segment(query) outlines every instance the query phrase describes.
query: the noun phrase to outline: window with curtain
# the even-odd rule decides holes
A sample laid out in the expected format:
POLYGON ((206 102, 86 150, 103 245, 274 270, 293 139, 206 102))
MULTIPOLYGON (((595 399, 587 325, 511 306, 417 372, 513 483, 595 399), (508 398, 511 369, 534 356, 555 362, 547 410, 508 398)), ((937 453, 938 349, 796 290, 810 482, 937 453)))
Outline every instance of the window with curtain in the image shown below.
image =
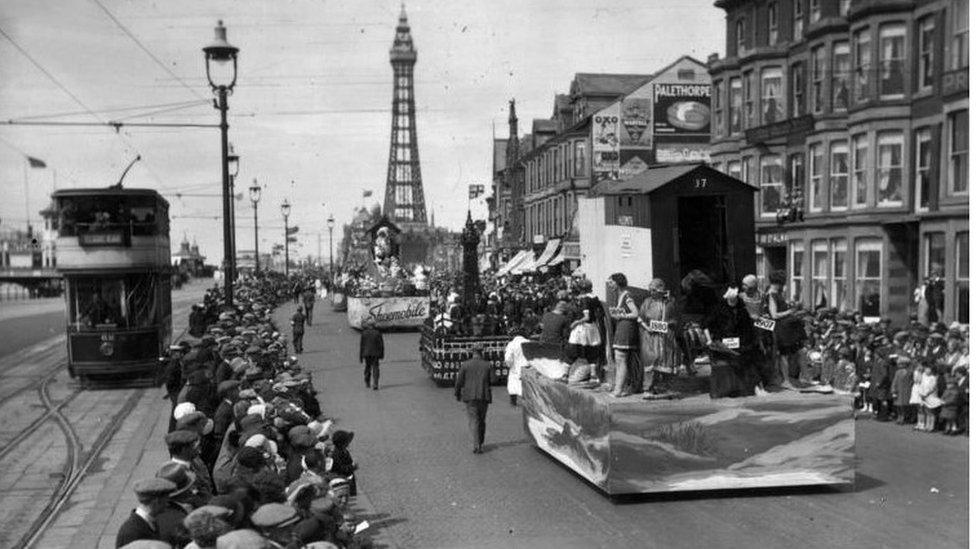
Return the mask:
POLYGON ((743 79, 745 103, 744 124, 744 128, 749 128, 756 124, 755 105, 755 90, 754 75, 752 71, 743 73, 743 79))
POLYGON ((850 44, 847 42, 837 42, 832 47, 832 108, 833 112, 839 112, 846 111, 849 105, 849 85, 851 70, 851 61, 850 44))
POLYGON ((777 3, 775 1, 768 3, 767 10, 767 18, 768 38, 767 45, 772 46, 778 42, 778 24, 777 3))
POLYGON ((949 167, 950 187, 952 194, 962 194, 968 192, 968 109, 954 112, 948 115, 949 135, 950 139, 949 148, 949 167))
POLYGON ((735 32, 737 48, 737 54, 739 57, 743 56, 746 51, 746 42, 744 20, 740 18, 736 21, 735 28, 735 32))
POLYGON ((795 188, 799 188, 802 189, 805 183, 804 174, 804 154, 802 153, 790 155, 788 167, 789 167, 789 185, 788 190, 791 191, 795 188))
POLYGON ((713 85, 712 102, 712 114, 713 118, 712 125, 712 132, 715 137, 723 137, 725 128, 724 121, 723 97, 724 89, 722 81, 715 81, 713 85))
POLYGON ((830 209, 834 211, 844 210, 848 208, 849 170, 849 147, 847 141, 837 141, 830 144, 830 182, 829 201, 830 209))
POLYGON ((867 203, 868 188, 866 171, 867 167, 868 143, 867 137, 864 133, 852 137, 853 159, 854 207, 866 207, 867 203))
POLYGON ((843 239, 836 239, 831 241, 831 298, 830 305, 837 308, 841 311, 846 310, 848 301, 847 262, 847 242, 843 239))
POLYGON ((830 272, 829 250, 827 241, 821 240, 811 242, 811 252, 812 268, 811 279, 812 283, 811 308, 815 309, 829 306, 830 300, 829 290, 830 272))
POLYGON ((783 70, 777 67, 763 69, 761 75, 762 109, 762 124, 770 124, 785 118, 785 108, 783 82, 783 70))
POLYGON ((882 25, 880 29, 880 61, 879 84, 880 93, 883 98, 895 98, 904 96, 905 88, 906 29, 904 24, 896 24, 882 25))
POLYGON ((969 232, 961 232, 956 235, 955 249, 956 257, 956 273, 955 289, 956 297, 955 302, 957 314, 957 319, 960 323, 969 324, 969 286, 968 282, 969 276, 969 232))
POLYGON ((823 112, 825 100, 826 53, 826 48, 823 46, 818 46, 812 50, 811 58, 812 102, 812 112, 819 113, 823 112))
POLYGON ((904 170, 903 139, 901 132, 878 132, 876 172, 877 198, 877 205, 883 207, 901 206, 903 200, 903 174, 904 170))
POLYGON ((957 70, 968 66, 969 47, 968 42, 968 0, 952 0, 951 15, 949 20, 949 24, 951 29, 951 42, 950 51, 949 70, 957 70))
POLYGON ((730 130, 732 134, 741 132, 743 128, 742 123, 743 91, 741 78, 731 78, 729 81, 729 102, 730 130))
POLYGON ((792 85, 792 97, 791 112, 793 117, 801 116, 806 113, 805 94, 805 87, 804 64, 801 62, 793 64, 790 68, 792 85))
POLYGON ((793 301, 803 302, 803 273, 804 251, 804 243, 799 241, 793 241, 790 246, 791 259, 790 264, 790 288, 789 299, 793 301))
POLYGON ((774 216, 783 200, 784 194, 783 159, 777 155, 767 155, 760 158, 760 183, 761 205, 761 215, 766 216, 774 216))
POLYGON ((803 7, 804 0, 794 0, 794 13, 793 36, 793 40, 796 41, 802 39, 804 24, 804 5, 803 7))
POLYGON ((869 98, 870 92, 871 70, 871 55, 870 32, 868 28, 855 33, 855 50, 854 54, 856 66, 855 67, 854 95, 856 101, 861 102, 865 101, 869 98))
POLYGON ((929 206, 929 198, 931 190, 931 159, 932 155, 931 140, 931 130, 928 128, 920 128, 915 133, 915 163, 916 167, 915 182, 916 204, 917 209, 925 211, 929 206))
POLYGON ((817 22, 821 19, 822 14, 821 9, 821 4, 820 0, 810 0, 810 15, 809 19, 811 24, 817 22))
POLYGON ((857 309, 866 319, 877 320, 881 314, 881 294, 882 276, 881 265, 882 243, 880 239, 861 239, 855 242, 855 286, 857 309))
POLYGON ((585 170, 586 146, 584 141, 576 141, 574 144, 575 151, 574 152, 574 175, 577 177, 582 177, 586 175, 585 170))
POLYGON ((918 91, 931 91, 934 78, 933 73, 934 51, 934 40, 935 20, 934 16, 928 16, 918 21, 918 35, 917 50, 918 54, 917 67, 917 80, 916 87, 918 91))
POLYGON ((816 143, 809 146, 809 189, 808 194, 810 202, 810 211, 815 212, 823 211, 826 202, 825 197, 823 175, 824 171, 823 152, 823 145, 816 143))

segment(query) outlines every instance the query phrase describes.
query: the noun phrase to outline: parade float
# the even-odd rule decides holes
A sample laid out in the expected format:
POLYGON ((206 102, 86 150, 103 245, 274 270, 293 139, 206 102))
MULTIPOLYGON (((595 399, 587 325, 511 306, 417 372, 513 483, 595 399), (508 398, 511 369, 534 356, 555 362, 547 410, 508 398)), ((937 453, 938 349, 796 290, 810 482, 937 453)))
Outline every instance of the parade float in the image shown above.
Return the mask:
POLYGON ((483 357, 491 364, 494 381, 498 384, 504 383, 508 374, 508 369, 505 363, 505 349, 511 338, 507 336, 495 336, 488 333, 484 315, 470 314, 475 310, 476 297, 480 290, 479 263, 477 250, 484 228, 484 221, 473 221, 469 211, 466 223, 460 237, 462 250, 462 286, 460 294, 448 296, 448 309, 435 317, 431 317, 422 327, 420 343, 421 364, 435 383, 442 386, 452 385, 462 362, 471 358, 470 346, 479 342, 483 347, 483 357), (452 313, 453 309, 469 312, 463 320, 452 313))
POLYGON ((366 323, 371 321, 378 329, 415 329, 421 327, 429 315, 429 294, 426 289, 418 286, 419 279, 411 276, 400 262, 398 236, 401 230, 384 216, 366 232, 370 241, 369 260, 355 267, 355 274, 348 277, 344 286, 345 308, 349 325, 357 329, 362 329, 366 323))

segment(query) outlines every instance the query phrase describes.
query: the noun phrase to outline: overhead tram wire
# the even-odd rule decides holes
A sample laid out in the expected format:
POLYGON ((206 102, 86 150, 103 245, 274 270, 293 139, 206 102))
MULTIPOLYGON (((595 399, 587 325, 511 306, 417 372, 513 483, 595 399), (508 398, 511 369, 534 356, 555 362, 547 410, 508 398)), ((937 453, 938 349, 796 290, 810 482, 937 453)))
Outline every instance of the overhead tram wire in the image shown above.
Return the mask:
POLYGON ((182 86, 188 90, 196 97, 201 100, 206 99, 199 91, 189 85, 177 75, 157 57, 110 11, 98 0, 92 0, 125 34, 135 42, 140 49, 145 53, 160 67, 168 74, 179 82, 182 86))
MULTIPOLYGON (((187 108, 198 105, 209 104, 209 100, 194 100, 192 101, 187 101, 149 105, 134 106, 95 110, 94 113, 103 114, 118 112, 134 111, 144 109, 162 109, 170 107, 178 107, 187 108)), ((21 121, 73 116, 89 114, 92 112, 84 111, 69 111, 64 112, 23 116, 13 118, 13 120, 21 121)), ((150 114, 155 111, 150 111, 150 114)))
MULTIPOLYGON (((86 112, 97 120, 102 120, 93 110, 76 95, 72 92, 58 79, 42 65, 24 48, 0 26, 0 35, 7 39, 14 47, 63 92, 71 98, 76 103, 83 108, 86 112)), ((126 146, 131 148, 140 156, 144 157, 139 150, 132 142, 121 135, 116 128, 116 133, 126 146)), ((162 179, 153 171, 148 163, 143 163, 147 171, 155 180, 157 184, 162 185, 162 179)))

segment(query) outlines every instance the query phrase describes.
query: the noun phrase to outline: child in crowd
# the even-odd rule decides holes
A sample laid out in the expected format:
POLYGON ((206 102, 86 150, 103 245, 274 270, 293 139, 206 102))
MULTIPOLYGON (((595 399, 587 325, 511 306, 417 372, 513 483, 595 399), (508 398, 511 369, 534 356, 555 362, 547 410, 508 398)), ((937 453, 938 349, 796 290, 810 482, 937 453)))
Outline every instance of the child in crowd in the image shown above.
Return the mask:
POLYGON ((924 369, 920 362, 915 362, 912 375, 912 387, 909 399, 909 405, 916 420, 914 430, 922 430, 924 427, 924 422, 925 418, 922 410, 921 385, 924 369))
POLYGON ((957 421, 961 401, 957 378, 953 376, 946 376, 946 388, 941 398, 943 402, 940 414, 940 419, 945 423, 944 430, 944 434, 954 435, 960 432, 957 421))
POLYGON ((931 363, 927 363, 924 368, 922 377, 919 388, 919 394, 922 402, 920 409, 924 418, 924 426, 922 430, 926 432, 931 432, 935 430, 935 424, 942 402, 937 393, 938 381, 931 363))
POLYGON ((359 467, 350 455, 349 448, 354 436, 354 432, 340 431, 336 431, 332 437, 334 446, 332 454, 333 464, 331 471, 336 474, 349 478, 349 493, 352 497, 357 495, 357 487, 354 474, 359 467))
POLYGON ((857 389, 858 379, 855 366, 853 361, 854 355, 854 350, 849 346, 845 346, 841 348, 839 353, 840 357, 835 368, 835 372, 833 384, 834 388, 843 391, 850 393, 854 393, 857 389))
POLYGON ((905 355, 899 355, 896 361, 896 369, 892 379, 892 387, 891 391, 896 415, 896 422, 899 424, 905 424, 908 420, 909 416, 910 400, 913 384, 912 373, 909 368, 912 361, 905 355))

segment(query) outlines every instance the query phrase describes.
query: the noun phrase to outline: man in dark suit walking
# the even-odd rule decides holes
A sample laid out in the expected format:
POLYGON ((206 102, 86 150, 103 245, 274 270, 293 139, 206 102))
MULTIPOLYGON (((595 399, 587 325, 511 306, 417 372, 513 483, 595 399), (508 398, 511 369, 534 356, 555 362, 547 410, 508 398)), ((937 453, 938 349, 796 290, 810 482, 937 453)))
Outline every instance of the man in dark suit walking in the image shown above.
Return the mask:
POLYGON ((138 501, 138 505, 121 526, 117 534, 116 547, 121 547, 138 540, 161 540, 155 518, 169 506, 169 494, 177 489, 177 485, 168 480, 160 478, 154 478, 136 482, 134 488, 138 501))
POLYGON ((491 366, 483 357, 483 343, 477 342, 470 347, 472 357, 461 365, 457 374, 455 382, 455 396, 457 400, 465 403, 473 442, 473 453, 482 454, 486 427, 486 417, 488 406, 492 400, 491 386, 492 376, 491 366))
POLYGON ((360 351, 360 363, 364 363, 364 380, 367 389, 372 385, 373 390, 378 390, 379 370, 380 360, 384 359, 384 341, 381 332, 376 329, 374 320, 370 318, 364 321, 364 327, 361 334, 360 351))

